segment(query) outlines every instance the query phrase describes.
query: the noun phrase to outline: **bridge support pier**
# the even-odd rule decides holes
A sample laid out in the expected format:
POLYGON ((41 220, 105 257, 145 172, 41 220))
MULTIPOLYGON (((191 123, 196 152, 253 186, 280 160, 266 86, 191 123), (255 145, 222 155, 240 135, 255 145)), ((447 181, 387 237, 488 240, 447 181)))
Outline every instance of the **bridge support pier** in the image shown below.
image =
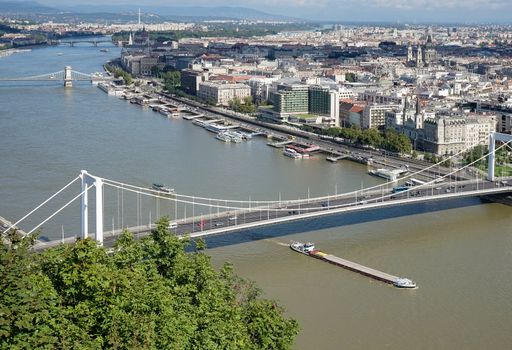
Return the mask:
POLYGON ((87 238, 89 234, 88 219, 89 219, 88 212, 88 189, 91 185, 95 187, 95 217, 96 221, 95 240, 101 245, 103 245, 103 183, 102 179, 91 175, 85 170, 82 170, 80 175, 81 181, 81 191, 84 192, 81 197, 81 210, 80 214, 81 230, 81 238, 83 239, 87 238))

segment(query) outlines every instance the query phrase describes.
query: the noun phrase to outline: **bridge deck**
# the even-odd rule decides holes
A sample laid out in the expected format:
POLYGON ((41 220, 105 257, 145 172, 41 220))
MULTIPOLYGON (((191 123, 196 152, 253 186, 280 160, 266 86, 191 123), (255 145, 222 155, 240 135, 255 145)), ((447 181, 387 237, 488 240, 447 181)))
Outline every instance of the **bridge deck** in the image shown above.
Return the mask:
MULTIPOLYGON (((474 197, 495 194, 512 192, 512 186, 508 184, 497 186, 494 182, 476 183, 471 184, 467 184, 455 189, 448 183, 435 185, 431 187, 410 191, 415 193, 397 193, 385 198, 380 198, 384 193, 380 191, 365 191, 364 196, 344 195, 333 196, 329 201, 325 198, 300 204, 283 202, 279 205, 256 207, 228 211, 217 214, 197 216, 177 220, 178 227, 170 231, 178 236, 188 235, 192 238, 205 237, 213 235, 242 231, 254 228, 322 217, 358 211, 371 210, 388 207, 440 200, 447 200, 468 197, 474 197)), ((137 227, 126 228, 136 236, 144 236, 150 232, 154 225, 142 225, 137 227)), ((112 245, 123 230, 117 229, 113 231, 104 232, 106 246, 112 245)), ((60 244, 60 240, 39 243, 34 249, 43 249, 60 244)), ((74 242, 73 238, 64 242, 74 242)))

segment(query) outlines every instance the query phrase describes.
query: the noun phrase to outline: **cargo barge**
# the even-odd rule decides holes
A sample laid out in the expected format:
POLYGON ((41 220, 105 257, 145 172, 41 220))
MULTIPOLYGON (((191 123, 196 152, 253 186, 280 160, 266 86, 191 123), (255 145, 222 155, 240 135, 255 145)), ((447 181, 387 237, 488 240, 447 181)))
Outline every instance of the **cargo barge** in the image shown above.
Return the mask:
POLYGON ((290 244, 290 248, 295 251, 330 263, 361 274, 392 285, 399 288, 416 288, 418 285, 409 279, 396 276, 367 267, 329 254, 324 253, 316 249, 315 248, 313 243, 304 243, 292 241, 290 244))

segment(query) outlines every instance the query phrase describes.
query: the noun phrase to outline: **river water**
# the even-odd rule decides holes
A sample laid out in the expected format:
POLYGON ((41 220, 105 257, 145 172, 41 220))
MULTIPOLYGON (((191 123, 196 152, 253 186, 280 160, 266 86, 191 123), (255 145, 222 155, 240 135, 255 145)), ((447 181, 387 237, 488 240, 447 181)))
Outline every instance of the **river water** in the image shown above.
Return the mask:
MULTIPOLYGON (((209 241, 209 252, 215 265, 230 261, 241 276, 255 281, 266 297, 278 300, 302 326, 295 348, 352 349, 454 349, 509 348, 512 343, 512 208, 497 204, 482 203, 477 198, 459 201, 390 209, 272 227, 218 237, 209 241), (415 290, 401 290, 342 269, 292 252, 285 246, 291 239, 313 241, 323 251, 391 273, 413 279, 420 287, 415 290)), ((377 184, 381 181, 366 174, 366 167, 348 162, 330 163, 321 158, 294 162, 258 139, 238 144, 225 144, 215 139, 213 135, 185 120, 168 120, 155 113, 110 96, 85 82, 66 90, 58 82, 36 83, 5 83, 0 83, 0 215, 12 220, 18 219, 85 169, 96 175, 142 186, 161 181, 182 193, 211 197, 246 199, 294 199, 343 192, 377 184)), ((0 58, 0 76, 29 76, 62 70, 66 64, 83 73, 99 72, 104 61, 119 56, 119 49, 111 46, 106 54, 86 43, 72 48, 65 46, 44 48, 0 58)), ((140 214, 135 214, 137 197, 126 194, 123 198, 124 215, 119 215, 119 194, 114 190, 106 190, 106 228, 146 223, 150 217, 175 214, 171 205, 140 200, 140 214)), ((42 235, 52 239, 78 232, 78 205, 74 204, 43 226, 42 235)), ((49 206, 20 226, 28 231, 79 192, 76 184, 49 206)), ((185 208, 178 208, 181 216, 185 208)))

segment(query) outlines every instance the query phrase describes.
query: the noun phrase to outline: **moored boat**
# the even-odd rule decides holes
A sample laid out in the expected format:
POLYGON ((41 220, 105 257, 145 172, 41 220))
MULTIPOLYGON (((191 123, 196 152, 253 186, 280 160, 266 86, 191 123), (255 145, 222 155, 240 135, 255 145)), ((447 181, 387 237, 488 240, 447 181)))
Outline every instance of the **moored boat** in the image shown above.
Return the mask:
POLYGON ((229 143, 232 141, 231 137, 230 137, 226 134, 222 132, 216 135, 215 138, 224 142, 229 143))
POLYGON ((290 157, 294 159, 301 159, 302 157, 302 155, 293 149, 289 148, 285 148, 283 152, 284 155, 290 157))

